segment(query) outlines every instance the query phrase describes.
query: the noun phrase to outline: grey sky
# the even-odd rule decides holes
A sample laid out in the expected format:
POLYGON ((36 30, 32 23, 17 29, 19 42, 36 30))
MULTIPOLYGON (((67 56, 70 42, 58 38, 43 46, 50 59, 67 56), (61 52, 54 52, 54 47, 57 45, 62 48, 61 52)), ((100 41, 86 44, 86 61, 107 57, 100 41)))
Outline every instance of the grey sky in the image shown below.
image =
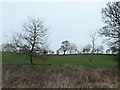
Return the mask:
MULTIPOLYGON (((27 3, 14 3, 10 2, 12 3, 2 3, 2 17, 3 21, 2 23, 3 29, 2 33, 3 37, 3 42, 6 42, 10 40, 9 38, 11 37, 13 32, 21 32, 22 28, 22 22, 26 20, 28 16, 35 17, 39 17, 43 20, 45 24, 48 28, 49 36, 50 48, 53 50, 57 50, 60 46, 61 42, 64 40, 68 40, 72 43, 75 43, 78 47, 78 48, 82 47, 87 44, 90 43, 89 33, 93 31, 93 32, 97 29, 101 28, 103 25, 102 20, 101 9, 106 6, 106 2, 90 2, 68 3, 27 3)), ((97 44, 101 45, 101 43, 102 39, 100 37, 97 42, 97 44)))

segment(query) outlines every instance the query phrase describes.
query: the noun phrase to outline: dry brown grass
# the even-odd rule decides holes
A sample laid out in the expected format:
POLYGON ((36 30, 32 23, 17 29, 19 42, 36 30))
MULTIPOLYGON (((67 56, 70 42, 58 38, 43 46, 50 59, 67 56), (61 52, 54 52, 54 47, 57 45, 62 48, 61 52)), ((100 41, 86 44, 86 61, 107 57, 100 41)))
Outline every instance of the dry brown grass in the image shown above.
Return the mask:
POLYGON ((3 65, 3 74, 2 84, 3 88, 117 88, 118 86, 118 79, 117 70, 107 69, 95 69, 82 68, 74 67, 67 65, 63 65, 55 67, 56 66, 49 66, 42 68, 35 66, 30 66, 24 67, 20 65, 3 65))

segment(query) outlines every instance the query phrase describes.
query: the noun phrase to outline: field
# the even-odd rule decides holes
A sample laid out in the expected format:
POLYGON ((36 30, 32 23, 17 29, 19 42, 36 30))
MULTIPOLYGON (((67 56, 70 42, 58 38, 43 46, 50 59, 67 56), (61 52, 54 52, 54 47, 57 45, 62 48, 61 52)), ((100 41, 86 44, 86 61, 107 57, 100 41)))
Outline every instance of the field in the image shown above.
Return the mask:
POLYGON ((64 55, 66 56, 60 55, 61 56, 55 55, 50 55, 46 57, 40 57, 34 58, 34 65, 30 65, 29 59, 25 55, 13 53, 4 52, 3 54, 2 52, 2 61, 3 65, 2 70, 2 87, 5 88, 117 88, 118 86, 118 78, 117 63, 114 55, 94 55, 94 58, 92 62, 92 67, 90 67, 89 59, 89 55, 64 55))
MULTIPOLYGON (((59 55, 50 55, 52 56, 47 56, 42 58, 40 57, 34 58, 33 61, 34 64, 43 65, 61 65, 66 64, 76 66, 81 66, 88 67, 90 66, 89 59, 90 55, 64 55, 66 56, 62 55, 58 56, 59 55)), ((115 56, 113 55, 94 55, 94 58, 92 62, 92 67, 95 68, 116 68, 117 64, 116 59, 115 61, 115 56)), ((2 52, 2 63, 5 64, 19 64, 26 65, 30 64, 29 58, 24 55, 20 54, 12 53, 8 53, 4 52, 3 54, 2 52)))

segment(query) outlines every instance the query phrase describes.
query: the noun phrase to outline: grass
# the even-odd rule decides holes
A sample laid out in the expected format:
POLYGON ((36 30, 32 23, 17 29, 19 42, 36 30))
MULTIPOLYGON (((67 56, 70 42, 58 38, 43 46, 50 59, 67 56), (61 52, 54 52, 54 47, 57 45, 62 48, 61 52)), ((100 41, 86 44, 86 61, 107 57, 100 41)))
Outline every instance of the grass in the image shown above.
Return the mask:
POLYGON ((24 69, 22 65, 5 65, 7 64, 3 65, 3 73, 2 82, 3 88, 117 88, 118 86, 118 79, 117 70, 111 69, 96 69, 94 70, 90 68, 88 69, 84 68, 74 67, 71 65, 63 65, 59 66, 56 68, 53 66, 51 66, 43 68, 39 68, 35 66, 29 66, 25 68, 24 69))
MULTIPOLYGON (((46 60, 41 60, 41 57, 40 57, 35 58, 34 56, 33 60, 34 64, 49 65, 47 64, 51 65, 49 64, 54 65, 60 65, 67 64, 75 66, 81 66, 88 67, 90 66, 89 59, 89 55, 68 55, 62 56, 64 55, 59 56, 56 55, 52 56, 48 56, 47 55, 46 60)), ((117 65, 117 63, 115 59, 115 56, 111 55, 94 55, 94 58, 92 62, 92 67, 95 68, 115 68, 117 65)), ((2 63, 5 64, 21 64, 26 65, 30 64, 29 59, 28 57, 22 54, 11 53, 7 52, 3 52, 2 55, 2 63)))

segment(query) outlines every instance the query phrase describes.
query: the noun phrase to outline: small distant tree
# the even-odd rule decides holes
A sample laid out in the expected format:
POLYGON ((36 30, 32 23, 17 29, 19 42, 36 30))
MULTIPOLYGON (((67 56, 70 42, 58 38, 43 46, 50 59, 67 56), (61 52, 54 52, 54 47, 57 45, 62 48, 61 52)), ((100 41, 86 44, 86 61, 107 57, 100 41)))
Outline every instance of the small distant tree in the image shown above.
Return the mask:
POLYGON ((77 51, 77 45, 76 45, 73 43, 70 44, 69 52, 70 54, 74 53, 74 55, 77 51))
POLYGON ((107 49, 106 52, 106 54, 110 54, 111 50, 109 49, 107 49))
POLYGON ((91 51, 92 47, 92 45, 90 44, 88 44, 85 46, 85 50, 88 55, 91 51))
POLYGON ((88 48, 84 47, 82 50, 83 54, 88 54, 89 50, 88 48))
POLYGON ((99 45, 96 49, 96 51, 98 54, 102 54, 104 50, 104 47, 100 45, 100 47, 99 45))
POLYGON ((86 49, 84 47, 82 50, 83 55, 84 54, 86 53, 86 49))
POLYGON ((50 50, 48 52, 49 54, 54 55, 54 51, 50 50))
POLYGON ((69 52, 70 47, 70 43, 67 39, 66 41, 63 41, 60 49, 63 53, 65 55, 68 50, 69 52))
POLYGON ((57 51, 56 49, 56 54, 59 55, 60 53, 60 49, 58 49, 57 51))

